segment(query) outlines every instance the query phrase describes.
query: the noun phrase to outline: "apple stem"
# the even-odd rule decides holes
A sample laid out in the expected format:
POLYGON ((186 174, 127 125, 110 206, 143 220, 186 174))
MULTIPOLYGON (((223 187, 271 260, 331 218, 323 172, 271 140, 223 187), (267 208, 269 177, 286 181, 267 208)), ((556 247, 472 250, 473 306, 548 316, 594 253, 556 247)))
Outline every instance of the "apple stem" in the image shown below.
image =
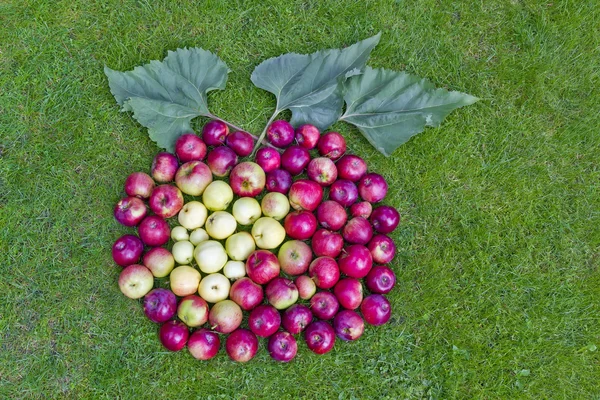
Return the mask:
MULTIPOLYGON (((257 143, 254 150, 252 155, 250 156, 254 156, 254 153, 261 142, 263 140, 259 140, 259 137, 245 130, 244 129, 229 122, 212 114, 209 114, 207 117, 224 123, 230 127, 238 131, 242 131, 248 133, 257 143)), ((269 143, 265 142, 261 144, 263 144, 276 150, 281 153, 281 149, 277 148, 269 143)), ((260 136, 264 139, 264 134, 260 136)), ((267 123, 267 128, 270 124, 270 121, 268 125, 267 123)), ((266 133, 266 129, 265 127, 265 131, 266 133)))

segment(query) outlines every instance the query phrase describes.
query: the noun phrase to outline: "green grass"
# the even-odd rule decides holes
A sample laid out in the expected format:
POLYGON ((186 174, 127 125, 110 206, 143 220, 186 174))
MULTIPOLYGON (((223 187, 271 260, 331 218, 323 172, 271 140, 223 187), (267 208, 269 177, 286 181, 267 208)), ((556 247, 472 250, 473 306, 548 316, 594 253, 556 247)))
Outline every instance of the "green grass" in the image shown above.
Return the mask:
POLYGON ((304 1, 232 2, 70 1, 24 1, 0 2, 0 372, 0 398, 383 398, 598 398, 600 369, 600 229, 599 108, 600 13, 594 1, 304 1), (157 327, 145 319, 139 302, 122 297, 116 283, 118 272, 109 254, 113 241, 128 230, 115 223, 111 209, 122 194, 122 183, 129 172, 147 169, 157 149, 131 115, 119 113, 102 70, 104 64, 121 71, 164 56, 168 49, 196 45, 216 52, 232 69, 226 90, 210 94, 210 107, 218 115, 258 133, 274 108, 273 96, 251 86, 250 73, 262 60, 288 51, 307 52, 350 44, 380 31, 384 37, 371 56, 370 66, 405 70, 430 78, 435 84, 479 96, 483 101, 453 113, 439 129, 429 129, 386 158, 378 154, 357 131, 344 123, 333 126, 347 137, 351 150, 365 156, 374 171, 382 171, 392 185, 387 202, 400 210, 404 220, 393 236, 400 250, 392 265, 398 276, 398 286, 389 296, 395 312, 389 325, 369 328, 357 343, 338 343, 327 356, 315 356, 299 340, 299 356, 287 366, 271 362, 262 340, 260 354, 247 365, 232 363, 223 352, 209 363, 197 362, 186 352, 166 353, 156 338, 157 327))

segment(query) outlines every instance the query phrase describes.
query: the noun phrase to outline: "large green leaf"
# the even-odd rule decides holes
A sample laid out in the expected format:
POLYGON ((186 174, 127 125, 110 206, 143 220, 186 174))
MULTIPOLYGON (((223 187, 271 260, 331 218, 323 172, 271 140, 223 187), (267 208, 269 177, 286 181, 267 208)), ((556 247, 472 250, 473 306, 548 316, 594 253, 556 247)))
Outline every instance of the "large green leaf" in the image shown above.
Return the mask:
POLYGON ((356 126, 374 147, 386 156, 390 155, 395 149, 415 135, 421 132, 428 126, 436 127, 454 109, 475 103, 479 99, 464 93, 435 88, 433 84, 427 80, 404 72, 399 72, 383 69, 374 69, 367 67, 361 75, 353 76, 344 83, 344 99, 346 103, 346 110, 340 119, 356 126))
POLYGON ((162 62, 154 60, 143 66, 138 66, 131 71, 121 72, 105 67, 104 71, 108 78, 111 91, 123 111, 132 111, 135 119, 141 124, 149 129, 149 136, 161 147, 173 152, 175 140, 182 134, 191 130, 190 120, 198 116, 211 116, 207 104, 207 92, 216 89, 224 89, 229 71, 225 63, 211 52, 198 48, 171 50, 162 62))
POLYGON ((340 83, 350 76, 360 73, 373 49, 379 43, 380 33, 372 37, 354 44, 344 49, 332 49, 321 51, 308 55, 290 53, 266 60, 256 67, 252 74, 251 79, 256 86, 272 93, 276 96, 277 100, 275 115, 284 110, 288 109, 292 111, 291 123, 296 126, 306 123, 310 123, 324 130, 335 122, 341 114, 343 103, 340 83))

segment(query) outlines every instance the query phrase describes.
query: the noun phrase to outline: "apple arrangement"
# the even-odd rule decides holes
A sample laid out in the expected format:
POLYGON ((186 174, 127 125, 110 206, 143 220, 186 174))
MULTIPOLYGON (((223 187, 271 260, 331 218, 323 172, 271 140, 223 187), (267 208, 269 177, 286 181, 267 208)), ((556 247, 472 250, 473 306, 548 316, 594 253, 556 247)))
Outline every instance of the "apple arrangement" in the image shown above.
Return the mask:
POLYGON ((400 215, 395 208, 381 203, 388 192, 388 184, 382 175, 369 171, 365 159, 347 152, 346 140, 337 132, 321 132, 313 125, 305 124, 294 129, 286 120, 276 120, 265 129, 266 142, 236 127, 230 134, 228 123, 215 119, 205 125, 200 136, 192 132, 183 133, 174 143, 175 154, 161 152, 154 158, 149 174, 138 172, 128 175, 123 186, 125 194, 114 207, 114 217, 122 226, 137 227, 137 234, 123 235, 113 243, 112 254, 115 263, 123 268, 118 279, 119 289, 130 299, 143 299, 143 309, 148 319, 160 325, 159 340, 169 351, 178 351, 187 345, 190 355, 199 360, 209 360, 217 355, 221 342, 220 335, 225 335, 225 350, 232 360, 243 363, 251 360, 258 351, 258 337, 268 338, 267 350, 274 361, 289 362, 297 355, 298 345, 294 336, 302 333, 309 349, 317 354, 325 354, 334 347, 336 336, 343 341, 355 341, 364 334, 365 325, 382 325, 390 319, 391 305, 385 297, 396 285, 396 276, 390 265, 396 253, 396 246, 389 235, 399 225, 400 215), (244 315, 248 316, 248 329, 240 328, 244 315), (250 160, 255 144, 260 148, 250 160))

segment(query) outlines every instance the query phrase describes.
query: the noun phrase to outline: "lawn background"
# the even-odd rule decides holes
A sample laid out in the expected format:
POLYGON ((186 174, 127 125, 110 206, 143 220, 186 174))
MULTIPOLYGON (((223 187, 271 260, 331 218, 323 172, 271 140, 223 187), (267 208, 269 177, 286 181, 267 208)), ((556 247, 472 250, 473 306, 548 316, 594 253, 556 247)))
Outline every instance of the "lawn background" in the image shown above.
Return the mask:
POLYGON ((600 210, 599 131, 600 12, 594 1, 262 1, 39 1, 0 1, 0 360, 0 398, 8 398, 380 398, 600 398, 599 315, 600 210), (113 265, 109 250, 115 238, 129 231, 114 221, 111 208, 123 194, 122 183, 129 172, 147 170, 157 149, 130 115, 119 112, 101 68, 105 65, 120 71, 166 56, 166 50, 195 45, 216 52, 231 68, 226 90, 209 94, 211 111, 256 133, 262 129, 275 104, 273 96, 252 86, 248 76, 263 59, 291 51, 303 53, 348 45, 381 31, 383 36, 368 65, 407 71, 432 79, 436 85, 470 93, 483 99, 477 104, 454 112, 439 129, 428 129, 395 152, 391 158, 383 158, 348 124, 333 126, 347 137, 351 150, 365 157, 373 171, 382 171, 391 185, 387 203, 399 208, 404 220, 393 236, 400 249, 392 265, 398 276, 398 287, 389 295, 395 314, 388 325, 368 328, 358 343, 338 343, 326 357, 310 354, 302 340, 297 358, 290 365, 271 362, 262 340, 259 355, 246 365, 230 362, 223 351, 210 363, 197 362, 186 352, 174 354, 164 351, 156 337, 157 327, 145 319, 139 302, 124 298, 115 283, 120 270, 113 265))

